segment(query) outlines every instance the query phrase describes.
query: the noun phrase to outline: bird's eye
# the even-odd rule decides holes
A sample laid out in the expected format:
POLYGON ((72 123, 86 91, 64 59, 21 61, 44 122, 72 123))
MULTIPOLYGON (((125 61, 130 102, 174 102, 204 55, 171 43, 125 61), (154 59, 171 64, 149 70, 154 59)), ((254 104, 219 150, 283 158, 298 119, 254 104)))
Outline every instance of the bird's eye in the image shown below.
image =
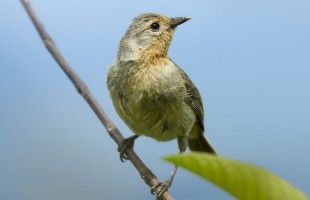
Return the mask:
POLYGON ((150 29, 154 31, 158 31, 160 29, 160 25, 157 23, 155 22, 150 25, 150 29))

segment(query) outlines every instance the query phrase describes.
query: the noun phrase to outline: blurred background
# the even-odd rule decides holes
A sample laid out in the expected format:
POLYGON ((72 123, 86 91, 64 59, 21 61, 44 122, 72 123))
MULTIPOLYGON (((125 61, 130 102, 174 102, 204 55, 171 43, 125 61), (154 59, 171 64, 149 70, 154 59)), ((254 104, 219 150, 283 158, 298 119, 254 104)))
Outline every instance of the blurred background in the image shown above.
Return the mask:
MULTIPOLYGON (((76 72, 87 85, 104 109, 126 137, 131 136, 131 132, 117 115, 111 103, 105 82, 109 65, 114 61, 119 41, 135 16, 141 13, 150 12, 161 13, 172 17, 181 16, 192 16, 191 20, 178 28, 169 52, 170 57, 190 76, 202 95, 206 115, 205 122, 208 137, 221 155, 260 166, 285 179, 310 196, 309 170, 310 166, 310 105, 310 0, 255 0, 251 1, 207 0, 188 1, 182 0, 172 0, 142 1, 138 0, 92 1, 71 0, 61 1, 46 1, 32 0, 31 2, 38 15, 60 50, 76 72)), ((0 1, 0 93, 0 200, 51 200, 154 199, 151 193, 129 161, 121 164, 115 143, 111 140, 103 126, 45 48, 19 1, 0 1)), ((179 170, 170 191, 176 199, 196 199, 229 200, 233 198, 216 187, 183 170, 179 170)), ((161 159, 162 156, 178 153, 177 142, 159 143, 149 138, 143 137, 135 143, 135 150, 161 180, 165 180, 170 174, 172 166, 161 159)))

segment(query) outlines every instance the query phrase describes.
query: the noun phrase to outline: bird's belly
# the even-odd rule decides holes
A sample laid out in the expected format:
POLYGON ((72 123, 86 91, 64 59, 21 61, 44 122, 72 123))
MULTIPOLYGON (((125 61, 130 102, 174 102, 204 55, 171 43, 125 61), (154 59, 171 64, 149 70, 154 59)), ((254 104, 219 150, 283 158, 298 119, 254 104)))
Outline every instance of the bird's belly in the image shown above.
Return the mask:
POLYGON ((180 136, 184 136, 188 134, 193 125, 195 121, 195 116, 191 109, 180 99, 176 99, 173 101, 168 102, 157 99, 153 101, 149 99, 144 101, 143 99, 138 102, 130 100, 120 103, 122 104, 122 108, 119 114, 135 134, 140 135, 144 135, 155 139, 159 141, 168 141, 180 136))

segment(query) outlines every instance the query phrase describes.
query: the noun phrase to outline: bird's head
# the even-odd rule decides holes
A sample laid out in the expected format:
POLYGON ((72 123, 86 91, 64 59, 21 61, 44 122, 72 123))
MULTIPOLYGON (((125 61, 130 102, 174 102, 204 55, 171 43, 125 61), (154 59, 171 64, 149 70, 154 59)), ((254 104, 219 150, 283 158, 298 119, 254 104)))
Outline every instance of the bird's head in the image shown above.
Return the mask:
POLYGON ((182 17, 170 18, 163 15, 156 14, 150 13, 145 14, 141 14, 135 18, 122 39, 119 48, 118 58, 125 58, 135 60, 133 59, 141 57, 141 54, 150 54, 156 56, 167 56, 168 49, 172 40, 173 34, 177 26, 189 20, 189 17, 182 17))

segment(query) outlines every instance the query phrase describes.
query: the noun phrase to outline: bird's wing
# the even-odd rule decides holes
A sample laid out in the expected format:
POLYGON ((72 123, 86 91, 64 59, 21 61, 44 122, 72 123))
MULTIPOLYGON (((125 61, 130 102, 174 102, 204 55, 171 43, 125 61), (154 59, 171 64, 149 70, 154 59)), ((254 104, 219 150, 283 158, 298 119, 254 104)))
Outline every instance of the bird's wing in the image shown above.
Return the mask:
POLYGON ((183 78, 186 89, 187 94, 184 100, 184 101, 192 110, 195 113, 196 117, 196 121, 193 126, 191 130, 189 135, 188 142, 189 148, 193 151, 207 152, 209 153, 216 154, 216 152, 208 140, 204 135, 204 126, 203 122, 204 120, 204 116, 202 100, 200 94, 198 90, 190 79, 187 75, 182 69, 178 67, 183 78))
POLYGON ((185 72, 181 70, 184 77, 185 80, 186 78, 185 85, 187 94, 184 100, 186 104, 188 104, 192 110, 193 110, 196 115, 196 119, 197 123, 200 127, 203 133, 204 129, 204 124, 203 126, 204 118, 204 114, 202 101, 201 96, 198 90, 193 83, 185 73, 185 72))
POLYGON ((204 124, 203 126, 204 116, 203 105, 200 93, 191 80, 183 70, 170 59, 170 61, 174 63, 178 68, 180 70, 180 74, 181 74, 184 80, 185 85, 187 94, 184 100, 185 103, 190 106, 190 107, 193 111, 195 113, 197 122, 203 132, 204 130, 204 124))
POLYGON ((186 78, 185 84, 187 91, 188 94, 184 100, 186 104, 188 104, 193 111, 196 115, 196 124, 195 122, 189 134, 188 143, 189 147, 192 151, 209 152, 207 153, 217 154, 215 150, 212 146, 210 142, 208 140, 204 135, 204 126, 203 121, 204 117, 202 100, 199 92, 195 86, 186 74, 182 70, 182 74, 184 77, 185 80, 186 78))

